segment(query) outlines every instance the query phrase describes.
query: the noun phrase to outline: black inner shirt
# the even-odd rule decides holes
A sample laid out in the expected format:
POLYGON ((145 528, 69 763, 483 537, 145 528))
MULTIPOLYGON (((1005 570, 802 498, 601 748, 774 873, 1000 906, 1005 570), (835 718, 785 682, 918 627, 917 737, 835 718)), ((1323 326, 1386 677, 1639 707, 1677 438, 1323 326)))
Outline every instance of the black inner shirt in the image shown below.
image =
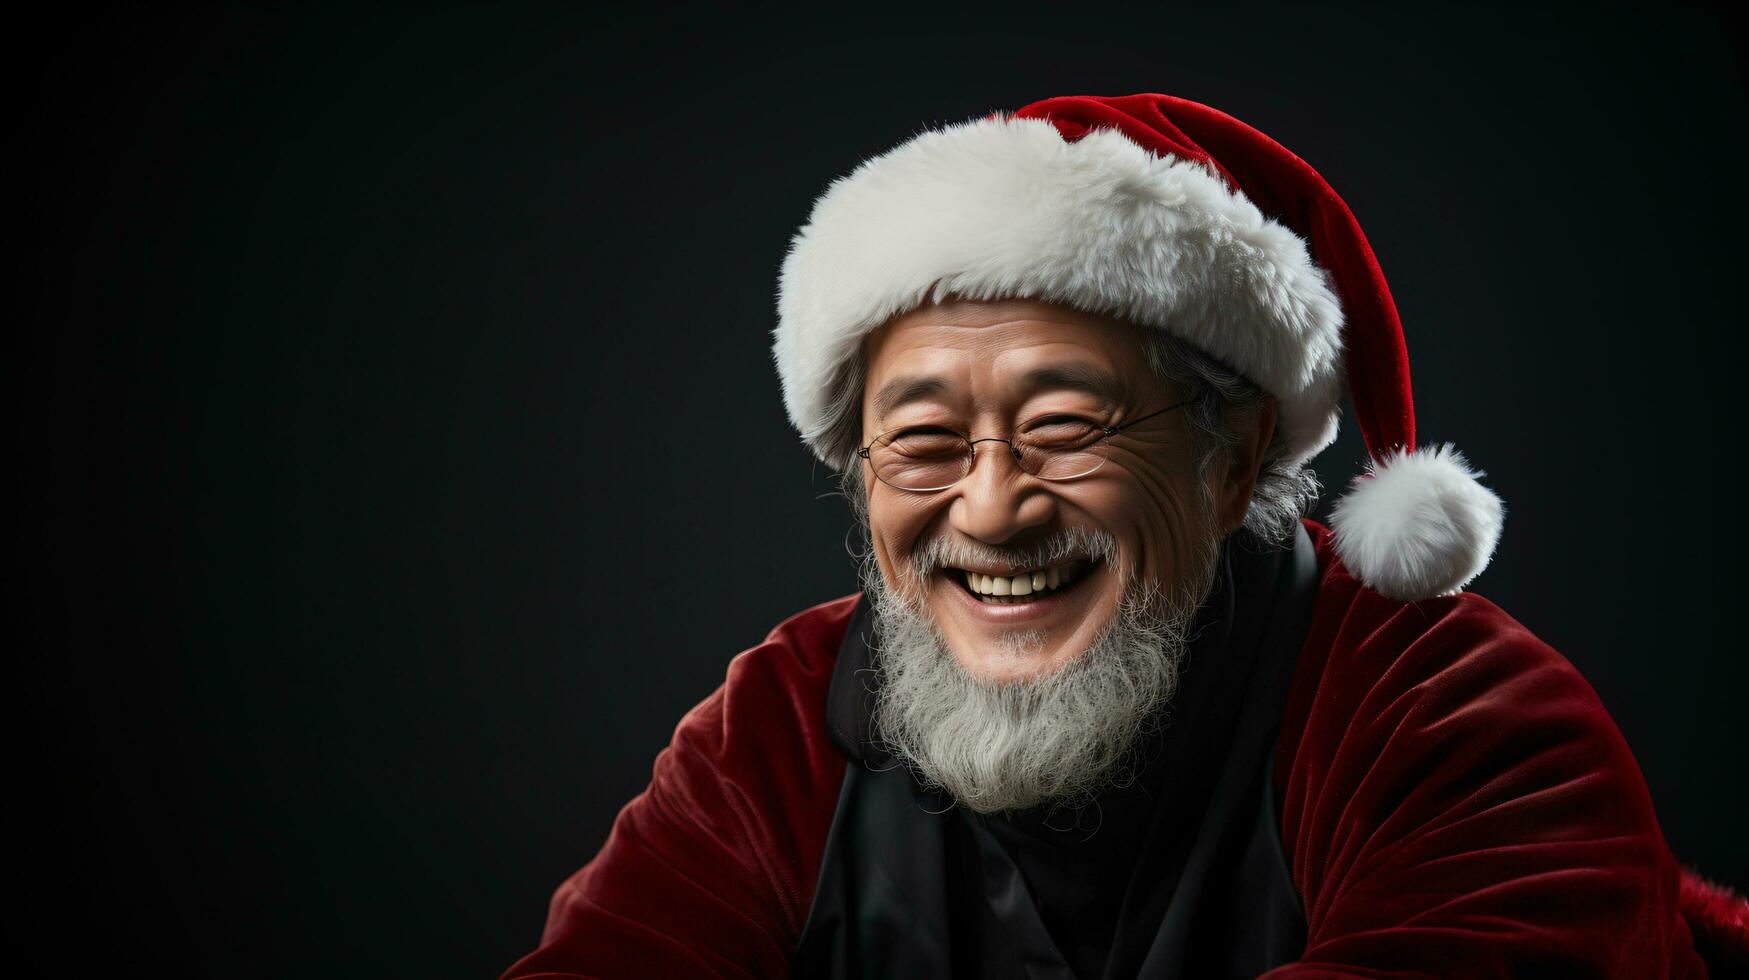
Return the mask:
POLYGON ((1102 977, 1196 978, 1253 977, 1303 950, 1305 919, 1281 850, 1269 773, 1280 715, 1316 592, 1316 563, 1303 529, 1290 549, 1264 548, 1242 530, 1223 542, 1214 585, 1192 625, 1177 689, 1129 758, 1128 778, 1077 809, 1054 805, 982 816, 957 805, 890 755, 872 729, 871 708, 880 680, 871 655, 872 624, 865 601, 855 610, 834 669, 826 716, 831 740, 850 758, 813 900, 792 964, 798 976, 845 978, 906 975, 1098 980, 1102 977))
MULTIPOLYGON (((968 848, 977 848, 979 834, 989 835, 1018 871, 1026 893, 1058 954, 1080 980, 1134 976, 1149 948, 1221 768, 1257 661, 1260 619, 1271 601, 1278 555, 1247 547, 1243 533, 1224 542, 1212 591, 1195 619, 1174 698, 1151 720, 1151 731, 1139 741, 1128 785, 1110 787, 1082 808, 1051 806, 986 815, 955 807, 968 848)), ((992 905, 992 914, 1008 921, 1011 935, 1013 910, 992 905)))

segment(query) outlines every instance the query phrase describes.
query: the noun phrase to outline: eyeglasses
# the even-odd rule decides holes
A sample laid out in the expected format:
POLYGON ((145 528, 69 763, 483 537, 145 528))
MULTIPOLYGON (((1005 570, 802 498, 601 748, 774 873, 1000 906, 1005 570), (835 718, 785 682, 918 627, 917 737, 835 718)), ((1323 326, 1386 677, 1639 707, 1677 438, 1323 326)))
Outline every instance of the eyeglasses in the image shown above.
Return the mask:
POLYGON ((1107 457, 1111 437, 1133 425, 1192 403, 1190 399, 1116 426, 1105 426, 1071 415, 1044 416, 1010 439, 991 438, 976 439, 939 426, 909 426, 883 433, 856 454, 870 463, 877 480, 907 492, 934 492, 949 488, 969 474, 975 462, 977 443, 1004 442, 1020 470, 1046 481, 1065 481, 1086 477, 1100 468, 1107 457))

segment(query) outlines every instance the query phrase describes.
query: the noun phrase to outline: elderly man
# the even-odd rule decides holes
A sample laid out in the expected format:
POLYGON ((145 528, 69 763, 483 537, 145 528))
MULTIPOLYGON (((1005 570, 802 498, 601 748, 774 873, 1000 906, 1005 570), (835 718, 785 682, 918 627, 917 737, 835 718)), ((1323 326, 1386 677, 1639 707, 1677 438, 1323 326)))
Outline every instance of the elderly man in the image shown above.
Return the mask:
POLYGON ((1743 901, 1681 869, 1667 849, 1634 759, 1594 693, 1567 661, 1486 600, 1461 591, 1492 555, 1504 509, 1451 447, 1417 448, 1403 335, 1381 273, 1351 213, 1310 167, 1263 135, 1212 109, 1162 95, 1055 99, 919 135, 830 186, 785 260, 774 349, 788 413, 815 454, 838 469, 866 537, 862 592, 800 612, 731 663, 725 684, 683 719, 647 790, 623 810, 604 849, 555 894, 542 945, 505 975, 941 977, 1706 976, 1706 959, 1743 955, 1743 901), (1333 438, 1344 379, 1373 460, 1324 526, 1302 517, 1319 488, 1306 463, 1333 438))

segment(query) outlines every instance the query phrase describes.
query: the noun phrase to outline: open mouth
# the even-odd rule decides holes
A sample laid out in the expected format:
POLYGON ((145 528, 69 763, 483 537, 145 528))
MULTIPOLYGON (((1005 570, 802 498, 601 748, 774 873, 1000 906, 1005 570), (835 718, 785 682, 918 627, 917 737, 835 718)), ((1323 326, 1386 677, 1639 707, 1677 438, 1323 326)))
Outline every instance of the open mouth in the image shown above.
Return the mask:
POLYGON ((1078 558, 1038 569, 1011 575, 984 574, 976 571, 957 568, 945 568, 942 573, 952 582, 984 604, 1019 605, 1029 604, 1070 591, 1093 571, 1098 563, 1097 559, 1078 558))

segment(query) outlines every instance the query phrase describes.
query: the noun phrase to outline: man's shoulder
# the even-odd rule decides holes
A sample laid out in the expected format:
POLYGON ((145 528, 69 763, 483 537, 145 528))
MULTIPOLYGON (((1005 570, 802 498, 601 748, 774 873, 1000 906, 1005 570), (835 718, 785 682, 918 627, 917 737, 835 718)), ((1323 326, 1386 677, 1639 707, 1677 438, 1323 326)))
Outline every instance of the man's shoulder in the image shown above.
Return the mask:
POLYGON ((1297 751, 1300 763, 1329 764, 1338 756, 1350 755, 1362 769, 1386 756, 1432 759, 1510 743, 1494 760, 1541 751, 1564 753, 1574 770, 1599 771, 1632 785, 1638 801, 1646 802, 1640 775, 1623 737, 1595 691, 1568 659, 1490 600, 1469 591, 1410 602, 1389 599, 1356 582, 1333 553, 1328 530, 1307 521, 1319 558, 1320 592, 1290 691, 1278 764, 1287 765, 1297 751))
POLYGON ((1367 731, 1382 738, 1405 723, 1444 733, 1490 729, 1540 733, 1539 737, 1583 740, 1621 764, 1631 759, 1619 732, 1593 688, 1567 658, 1490 600, 1469 591, 1410 602, 1389 599, 1357 582, 1334 553, 1328 529, 1307 520, 1318 556, 1320 581, 1315 610, 1290 689, 1283 730, 1289 741, 1320 734, 1340 742, 1367 731))
POLYGON ((805 664, 815 666, 824 660, 828 673, 862 594, 858 592, 820 603, 795 613, 774 626, 761 645, 744 652, 743 656, 764 651, 764 656, 793 657, 805 664))
POLYGON ((730 661, 723 682, 681 720, 675 734, 675 744, 727 764, 771 762, 777 753, 807 756, 811 768, 831 768, 831 760, 821 755, 832 752, 826 737, 826 702, 837 654, 861 594, 855 593, 798 611, 773 627, 762 642, 735 655, 730 661))
POLYGON ((555 891, 541 947, 505 975, 715 975, 714 963, 758 964, 751 974, 779 976, 805 922, 846 763, 825 735, 825 708, 832 667, 858 598, 855 594, 807 608, 776 625, 762 642, 731 659, 724 681, 680 720, 670 744, 657 755, 648 789, 623 807, 601 852, 555 891))
POLYGON ((1342 657, 1346 668, 1369 666, 1360 676, 1376 676, 1393 669, 1415 671, 1438 670, 1459 658, 1473 663, 1504 659, 1526 666, 1537 665, 1578 675, 1570 662, 1497 604, 1469 590, 1412 602, 1388 598, 1362 584, 1348 571, 1334 549, 1332 531, 1309 518, 1303 522, 1313 540, 1319 572, 1319 589, 1306 652, 1323 673, 1331 666, 1315 662, 1330 656, 1342 657))
MULTIPOLYGON (((1565 882, 1583 880, 1595 922, 1640 923, 1644 928, 1589 931, 1584 921, 1547 923, 1521 935, 1557 938, 1600 962, 1663 964, 1671 953, 1661 947, 1677 908, 1679 871, 1662 838, 1647 787, 1629 748, 1595 692, 1566 658, 1491 601, 1469 592, 1403 603, 1358 584, 1333 553, 1328 529, 1306 522, 1319 554, 1320 592, 1292 685, 1276 757, 1283 846, 1310 917, 1310 956, 1326 943, 1381 941, 1406 936, 1402 913, 1424 895, 1441 903, 1413 913, 1422 932, 1453 922, 1533 920, 1572 894, 1565 882)), ((1543 939, 1517 938, 1495 950, 1502 963, 1548 955, 1543 939)))
POLYGON ((803 696, 800 702, 818 710, 806 712, 812 719, 816 714, 823 726, 825 698, 840 648, 861 595, 854 593, 809 607, 786 618, 773 627, 761 643, 738 654, 731 660, 723 687, 724 692, 731 695, 758 690, 775 690, 803 696))

